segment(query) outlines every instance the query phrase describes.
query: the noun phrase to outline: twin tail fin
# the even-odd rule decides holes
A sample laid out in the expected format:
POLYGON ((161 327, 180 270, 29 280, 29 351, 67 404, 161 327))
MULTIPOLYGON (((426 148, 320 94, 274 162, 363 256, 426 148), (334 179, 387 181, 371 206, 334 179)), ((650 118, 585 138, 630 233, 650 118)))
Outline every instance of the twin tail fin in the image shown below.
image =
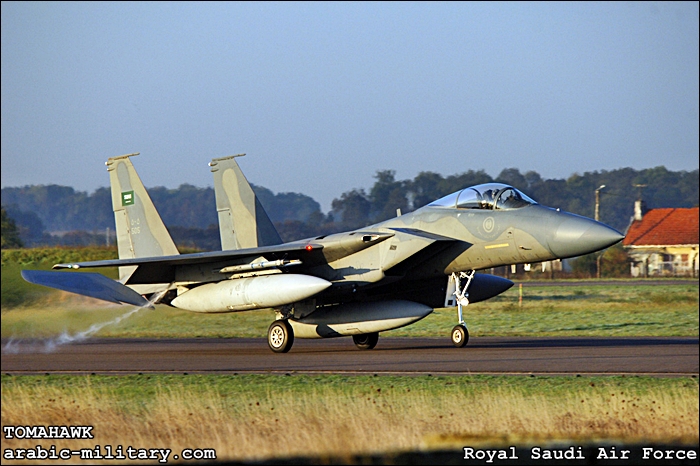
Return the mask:
POLYGON ((218 215, 222 250, 233 250, 276 245, 283 243, 278 233, 237 163, 235 158, 246 154, 237 155, 213 159, 209 164, 214 177, 214 182, 217 211, 218 215))

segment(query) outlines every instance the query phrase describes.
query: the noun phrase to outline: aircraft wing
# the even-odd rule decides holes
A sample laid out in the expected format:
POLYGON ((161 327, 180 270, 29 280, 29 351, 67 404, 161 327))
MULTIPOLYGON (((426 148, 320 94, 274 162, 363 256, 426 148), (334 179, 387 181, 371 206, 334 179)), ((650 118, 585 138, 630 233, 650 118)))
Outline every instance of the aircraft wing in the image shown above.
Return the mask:
POLYGON ((150 257, 127 259, 114 259, 95 261, 55 264, 53 269, 71 269, 105 267, 139 265, 156 264, 160 266, 179 265, 191 265, 257 256, 266 255, 287 255, 291 258, 298 259, 306 254, 305 258, 309 258, 309 254, 323 249, 323 245, 311 243, 288 243, 283 245, 235 250, 206 252, 167 256, 150 257))
POLYGON ((246 263, 255 258, 263 256, 269 260, 281 259, 298 260, 305 265, 317 265, 325 262, 322 244, 300 241, 292 243, 264 247, 166 256, 125 259, 119 259, 57 264, 52 267, 56 269, 73 269, 122 266, 138 266, 137 270, 131 275, 125 284, 168 283, 175 281, 175 271, 177 267, 188 266, 209 266, 222 268, 228 265, 237 265, 246 263))
POLYGON ((355 253, 393 237, 394 233, 371 231, 358 231, 347 234, 340 234, 314 239, 307 239, 284 244, 242 249, 164 256, 68 263, 54 265, 53 269, 81 269, 79 268, 139 266, 124 283, 132 285, 139 284, 172 283, 176 281, 176 269, 185 267, 198 268, 203 275, 209 273, 214 269, 221 269, 226 267, 247 264, 253 260, 262 257, 267 261, 282 260, 290 260, 299 261, 300 266, 297 270, 324 264, 355 253))

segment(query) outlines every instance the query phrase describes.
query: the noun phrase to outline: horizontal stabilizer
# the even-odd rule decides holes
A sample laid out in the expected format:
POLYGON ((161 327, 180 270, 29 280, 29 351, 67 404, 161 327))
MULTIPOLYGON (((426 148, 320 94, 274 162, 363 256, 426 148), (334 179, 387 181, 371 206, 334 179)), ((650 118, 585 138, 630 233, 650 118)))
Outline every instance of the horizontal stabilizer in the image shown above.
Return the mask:
POLYGON ((21 275, 27 282, 58 289, 115 303, 124 303, 142 306, 147 305, 148 301, 135 291, 120 283, 97 273, 61 272, 34 270, 22 270, 21 275))

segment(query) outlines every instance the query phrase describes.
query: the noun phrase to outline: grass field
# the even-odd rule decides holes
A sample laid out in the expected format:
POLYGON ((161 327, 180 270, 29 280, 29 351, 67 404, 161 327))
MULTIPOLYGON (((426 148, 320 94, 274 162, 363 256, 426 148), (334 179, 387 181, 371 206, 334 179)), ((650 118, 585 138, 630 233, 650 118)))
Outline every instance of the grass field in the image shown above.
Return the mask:
MULTIPOLYGON (((468 306, 463 314, 472 336, 698 336, 698 286, 669 284, 662 286, 644 285, 624 286, 612 281, 610 285, 572 286, 524 286, 523 304, 519 307, 517 286, 496 298, 468 306)), ((157 305, 155 310, 143 309, 117 325, 104 327, 97 335, 113 337, 264 337, 275 314, 270 310, 223 314, 198 314, 157 305)), ((2 338, 31 338, 55 336, 65 331, 72 333, 84 330, 96 323, 108 321, 131 310, 130 306, 114 305, 61 292, 53 292, 35 299, 25 306, 3 306, 1 332, 2 338)), ((439 309, 418 323, 404 328, 382 333, 382 338, 396 336, 446 336, 458 320, 455 308, 439 309)))
POLYGON ((452 447, 477 446, 481 443, 555 440, 583 443, 592 439, 698 444, 698 378, 603 377, 530 377, 466 376, 462 377, 278 376, 254 375, 236 376, 98 376, 2 377, 2 425, 93 425, 94 440, 36 441, 3 439, 2 449, 55 445, 68 448, 94 448, 95 444, 131 445, 137 448, 171 448, 175 452, 185 448, 215 448, 218 459, 252 459, 299 455, 337 455, 452 447))

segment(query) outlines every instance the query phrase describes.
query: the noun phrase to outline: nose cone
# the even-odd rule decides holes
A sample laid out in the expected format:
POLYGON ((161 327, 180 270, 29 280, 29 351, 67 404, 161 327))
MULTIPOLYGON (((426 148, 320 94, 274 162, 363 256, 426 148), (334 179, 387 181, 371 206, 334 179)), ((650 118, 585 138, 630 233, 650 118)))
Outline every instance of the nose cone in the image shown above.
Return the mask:
POLYGON ((548 245, 551 252, 559 258, 564 258, 578 256, 594 252, 611 246, 623 239, 624 235, 612 228, 594 220, 567 213, 558 213, 562 220, 550 223, 553 227, 548 236, 548 245))

